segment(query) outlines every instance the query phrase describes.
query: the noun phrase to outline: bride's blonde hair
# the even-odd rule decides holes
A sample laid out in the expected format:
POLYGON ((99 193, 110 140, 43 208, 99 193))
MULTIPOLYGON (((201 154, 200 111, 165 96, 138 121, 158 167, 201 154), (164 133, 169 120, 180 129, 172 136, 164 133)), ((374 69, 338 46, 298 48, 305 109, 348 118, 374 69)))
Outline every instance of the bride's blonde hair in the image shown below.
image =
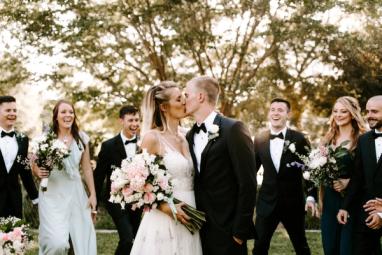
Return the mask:
POLYGON ((152 86, 145 95, 141 106, 142 120, 141 136, 143 137, 145 133, 152 129, 158 129, 164 132, 167 128, 167 122, 164 114, 160 108, 161 104, 167 103, 170 99, 170 89, 179 87, 175 82, 171 81, 163 81, 156 85, 152 86))

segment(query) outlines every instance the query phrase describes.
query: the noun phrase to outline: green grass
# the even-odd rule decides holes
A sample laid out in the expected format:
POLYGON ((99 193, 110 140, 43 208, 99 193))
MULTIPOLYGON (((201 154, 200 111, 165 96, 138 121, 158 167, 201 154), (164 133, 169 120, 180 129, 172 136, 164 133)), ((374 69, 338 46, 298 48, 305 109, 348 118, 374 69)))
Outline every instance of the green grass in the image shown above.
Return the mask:
MULTIPOLYGON (((285 230, 279 229, 275 234, 272 240, 271 246, 269 254, 272 255, 290 255, 295 254, 291 243, 287 234, 285 230)), ((97 233, 97 243, 98 255, 108 255, 113 254, 118 242, 118 237, 117 233, 97 233)), ((321 243, 321 239, 320 232, 308 232, 307 236, 312 255, 322 255, 323 253, 321 243)), ((26 253, 26 255, 37 255, 38 251, 37 244, 34 244, 35 247, 26 253)), ((248 241, 249 255, 252 250, 253 246, 253 240, 248 241)), ((37 235, 36 237, 36 241, 37 243, 37 235)))

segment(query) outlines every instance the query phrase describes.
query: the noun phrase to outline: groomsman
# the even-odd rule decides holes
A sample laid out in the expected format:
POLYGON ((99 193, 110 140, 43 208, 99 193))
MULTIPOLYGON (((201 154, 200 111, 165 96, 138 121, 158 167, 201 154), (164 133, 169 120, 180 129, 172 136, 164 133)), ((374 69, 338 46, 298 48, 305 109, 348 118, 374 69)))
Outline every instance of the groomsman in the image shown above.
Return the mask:
POLYGON ((113 166, 120 167, 122 160, 128 157, 133 157, 136 153, 138 149, 137 142, 140 123, 140 119, 138 109, 132 106, 124 106, 120 109, 119 116, 119 120, 122 127, 121 132, 114 137, 102 143, 101 149, 98 156, 97 164, 94 175, 97 198, 101 198, 101 193, 105 178, 106 177, 107 190, 103 199, 107 209, 115 224, 120 238, 115 254, 118 255, 125 255, 130 253, 132 247, 133 241, 139 226, 141 216, 141 212, 139 210, 133 211, 127 207, 125 210, 121 210, 121 205, 109 202, 109 200, 111 185, 110 177, 113 170, 113 166))
POLYGON ((382 198, 382 104, 382 94, 369 99, 366 106, 367 118, 369 125, 372 130, 359 137, 356 153, 354 174, 350 181, 348 191, 345 197, 342 209, 339 210, 337 217, 339 223, 346 224, 348 217, 354 217, 355 222, 354 237, 354 247, 353 251, 355 255, 374 254, 382 254, 380 243, 380 238, 382 235, 382 215, 375 210, 377 203, 376 197, 382 198), (348 215, 348 209, 355 205, 358 210, 357 215, 348 215))
POLYGON ((269 249, 272 236, 278 225, 281 221, 288 233, 296 253, 297 254, 310 254, 310 251, 305 234, 305 207, 309 207, 314 215, 318 213, 315 203, 315 198, 317 192, 315 188, 310 188, 310 194, 305 205, 302 170, 290 163, 295 162, 301 162, 295 153, 302 154, 308 154, 309 143, 303 134, 294 130, 287 128, 286 123, 290 114, 290 104, 287 100, 276 98, 271 101, 268 117, 270 124, 270 130, 264 132, 255 137, 255 145, 256 167, 258 168, 262 165, 264 170, 263 181, 260 189, 256 207, 256 220, 255 225, 258 236, 253 250, 253 254, 258 255, 268 254, 269 249))
POLYGON ((0 96, 0 162, 0 217, 16 216, 14 217, 22 218, 22 197, 21 188, 19 180, 19 175, 30 198, 35 205, 38 201, 38 193, 30 169, 27 168, 25 164, 21 164, 19 158, 22 160, 27 157, 28 149, 28 137, 15 131, 14 127, 17 117, 16 99, 11 96, 0 96))

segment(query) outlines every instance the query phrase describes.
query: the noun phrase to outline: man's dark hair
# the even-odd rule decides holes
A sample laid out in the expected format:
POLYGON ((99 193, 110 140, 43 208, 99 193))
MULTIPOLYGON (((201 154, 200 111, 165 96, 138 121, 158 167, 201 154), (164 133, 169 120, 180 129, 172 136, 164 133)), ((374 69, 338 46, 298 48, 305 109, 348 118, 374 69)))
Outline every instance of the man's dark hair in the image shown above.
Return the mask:
POLYGON ((16 102, 16 99, 12 96, 11 96, 5 95, 7 96, 0 96, 0 104, 14 102, 16 102))
POLYGON ((291 109, 290 102, 285 99, 279 98, 274 98, 273 100, 272 98, 271 104, 275 102, 281 103, 285 103, 287 106, 289 112, 291 109))
POLYGON ((126 114, 129 114, 134 115, 138 113, 138 109, 135 106, 129 105, 125 106, 122 106, 119 112, 119 118, 123 119, 126 114))

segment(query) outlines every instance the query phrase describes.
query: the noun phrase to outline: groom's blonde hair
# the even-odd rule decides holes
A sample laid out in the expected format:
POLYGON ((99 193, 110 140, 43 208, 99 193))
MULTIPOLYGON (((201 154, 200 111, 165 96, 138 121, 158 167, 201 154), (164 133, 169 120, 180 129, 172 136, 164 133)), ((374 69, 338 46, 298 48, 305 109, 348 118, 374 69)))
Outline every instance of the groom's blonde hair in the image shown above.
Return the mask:
POLYGON ((220 87, 217 80, 209 76, 200 76, 194 78, 189 81, 189 83, 193 83, 197 88, 202 90, 207 93, 208 102, 213 105, 217 105, 218 99, 220 92, 220 87))

